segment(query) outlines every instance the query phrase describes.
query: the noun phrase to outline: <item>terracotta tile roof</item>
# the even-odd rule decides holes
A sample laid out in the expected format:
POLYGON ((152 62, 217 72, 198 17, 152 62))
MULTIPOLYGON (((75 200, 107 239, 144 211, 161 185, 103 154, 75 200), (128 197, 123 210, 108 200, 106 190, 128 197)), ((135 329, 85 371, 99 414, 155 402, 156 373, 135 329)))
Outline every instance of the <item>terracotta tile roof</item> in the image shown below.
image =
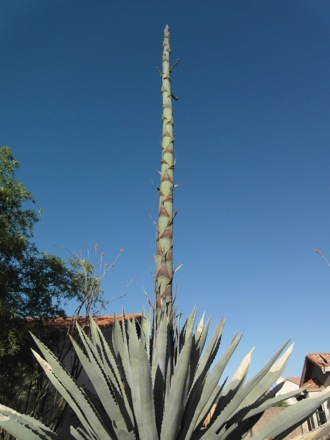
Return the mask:
POLYGON ((330 372, 330 353, 312 353, 306 355, 306 359, 307 359, 316 365, 320 368, 330 372))
POLYGON ((289 381, 299 386, 300 384, 300 380, 302 380, 298 377, 288 377, 284 380, 289 381))
POLYGON ((314 391, 323 389, 323 383, 316 379, 315 368, 319 369, 323 374, 330 373, 330 353, 311 353, 306 355, 302 372, 300 386, 307 386, 307 390, 314 391))
MULTIPOLYGON (((81 325, 87 324, 88 326, 88 321, 86 321, 86 317, 82 316, 78 316, 78 317, 56 318, 48 320, 48 323, 52 324, 60 328, 68 328, 76 322, 77 322, 81 325)), ((114 322, 114 315, 102 315, 100 316, 96 316, 92 317, 97 324, 100 328, 104 328, 113 326, 114 322)), ((130 320, 134 317, 136 319, 140 319, 142 315, 139 313, 137 314, 125 314, 124 317, 125 320, 130 320)), ((119 322, 121 322, 124 316, 117 314, 116 317, 119 322)))

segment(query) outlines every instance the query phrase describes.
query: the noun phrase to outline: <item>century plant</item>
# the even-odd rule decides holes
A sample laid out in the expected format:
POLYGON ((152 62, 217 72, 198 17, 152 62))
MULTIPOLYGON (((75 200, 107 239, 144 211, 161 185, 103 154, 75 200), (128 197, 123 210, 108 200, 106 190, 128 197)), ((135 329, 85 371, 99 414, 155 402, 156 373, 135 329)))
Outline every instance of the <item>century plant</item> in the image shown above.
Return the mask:
MULTIPOLYGON (((89 334, 77 324, 78 341, 71 337, 74 350, 89 380, 86 389, 68 373, 50 350, 37 337, 33 337, 39 352, 32 351, 48 378, 76 415, 79 425, 70 427, 71 438, 78 440, 242 440, 248 435, 252 440, 281 439, 301 423, 325 401, 330 398, 330 388, 288 407, 252 434, 251 429, 266 410, 302 393, 303 388, 278 396, 283 383, 274 386, 281 376, 293 347, 285 343, 253 378, 248 379, 252 350, 243 359, 231 381, 223 378, 225 370, 241 339, 241 335, 235 335, 227 349, 219 356, 219 348, 224 326, 224 319, 217 325, 212 336, 206 345, 210 321, 205 324, 203 317, 195 327, 196 311, 192 313, 181 328, 180 319, 174 317, 172 305, 173 260, 172 256, 173 242, 173 122, 170 85, 169 44, 169 30, 167 26, 164 33, 162 78, 163 108, 163 131, 159 218, 157 229, 157 271, 155 279, 155 306, 149 314, 142 313, 141 319, 114 321, 111 337, 107 341, 102 332, 91 318, 89 325, 89 334)), ((0 405, 0 426, 18 439, 25 440, 51 440, 63 438, 58 434, 40 422, 26 415, 18 413, 4 405, 0 405)))
MULTIPOLYGON (((119 321, 115 319, 111 338, 107 342, 102 332, 92 319, 90 323, 90 338, 78 324, 77 328, 83 348, 71 337, 73 346, 95 392, 87 394, 67 372, 48 348, 39 339, 33 337, 41 354, 32 351, 51 382, 71 407, 79 420, 80 426, 70 428, 72 438, 79 440, 202 440, 220 439, 233 440, 243 439, 266 409, 301 393, 303 389, 296 390, 280 396, 275 396, 283 384, 271 387, 280 378, 292 348, 286 344, 274 355, 261 371, 251 379, 247 380, 252 351, 247 354, 229 383, 222 379, 223 373, 242 336, 235 336, 226 350, 217 358, 224 322, 220 321, 205 348, 210 322, 203 324, 203 317, 195 330, 195 310, 188 318, 181 331, 178 322, 173 333, 168 330, 172 327, 171 319, 164 313, 155 333, 152 328, 152 315, 143 315, 141 320, 119 321), (175 350, 168 350, 171 344, 175 350)), ((320 404, 330 397, 330 390, 326 390, 315 397, 303 400, 285 409, 252 436, 252 440, 264 440, 270 438, 282 438, 281 433, 287 433, 318 408, 320 404)), ((0 426, 18 439, 27 440, 54 440, 62 437, 38 421, 0 405, 0 426)))
POLYGON ((156 263, 155 288, 155 306, 159 314, 160 310, 166 308, 170 313, 172 309, 172 284, 174 272, 173 269, 173 217, 174 219, 173 206, 174 174, 174 145, 172 99, 171 84, 171 80, 170 51, 171 53, 169 28, 167 25, 164 30, 163 50, 162 59, 162 71, 160 73, 162 80, 162 121, 163 121, 161 146, 162 149, 159 194, 159 204, 158 221, 156 231, 156 253, 155 257, 156 263))

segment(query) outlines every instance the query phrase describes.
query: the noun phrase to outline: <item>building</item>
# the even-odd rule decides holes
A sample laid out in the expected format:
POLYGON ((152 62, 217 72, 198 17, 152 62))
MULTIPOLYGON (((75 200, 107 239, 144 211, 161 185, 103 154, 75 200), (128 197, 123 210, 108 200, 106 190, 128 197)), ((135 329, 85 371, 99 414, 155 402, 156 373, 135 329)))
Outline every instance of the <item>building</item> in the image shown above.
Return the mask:
MULTIPOLYGON (((306 355, 300 382, 300 387, 306 387, 303 397, 308 397, 314 394, 322 391, 330 385, 330 353, 312 353, 307 355, 306 355)), ((307 421, 309 430, 312 431, 330 421, 330 401, 328 400, 322 404, 314 414, 307 421)))
MULTIPOLYGON (((253 436, 263 424, 267 423, 272 417, 285 410, 285 406, 294 405, 298 401, 312 396, 330 386, 330 353, 313 353, 306 355, 303 368, 302 373, 300 378, 292 377, 281 379, 277 382, 283 382, 283 386, 277 395, 283 395, 287 393, 303 387, 306 389, 296 398, 291 398, 285 401, 283 407, 274 407, 267 409, 255 426, 253 428, 246 438, 247 439, 253 436)), ((321 405, 307 420, 288 435, 283 438, 283 440, 321 440, 330 439, 330 399, 321 405)))

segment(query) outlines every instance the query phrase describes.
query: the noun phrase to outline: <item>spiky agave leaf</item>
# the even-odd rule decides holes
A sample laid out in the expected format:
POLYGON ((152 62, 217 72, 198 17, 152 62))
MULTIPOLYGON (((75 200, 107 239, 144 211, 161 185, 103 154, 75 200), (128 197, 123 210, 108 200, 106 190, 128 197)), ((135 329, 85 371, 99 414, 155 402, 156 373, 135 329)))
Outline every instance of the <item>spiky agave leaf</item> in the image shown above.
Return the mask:
MULTIPOLYGON (((273 385, 281 376, 286 366, 288 359, 292 352, 293 344, 291 344, 280 358, 272 364, 268 371, 265 368, 266 374, 262 375, 257 374, 251 381, 247 386, 248 392, 237 409, 238 410, 260 399, 264 394, 268 392, 273 385)), ((283 350, 286 347, 287 343, 283 346, 283 350)), ((268 366, 273 361, 271 360, 268 366)))
MULTIPOLYGON (((218 431, 221 435, 220 439, 236 439, 238 435, 244 433, 250 428, 251 424, 256 422, 261 416, 265 409, 287 398, 298 395, 300 391, 296 391, 288 396, 282 396, 278 398, 272 398, 273 394, 269 392, 270 388, 280 377, 286 365, 288 358, 291 353, 293 345, 291 345, 281 357, 275 362, 276 355, 272 358, 264 368, 247 384, 238 391, 234 401, 237 401, 245 395, 240 403, 234 411, 232 416, 227 416, 226 424, 218 431)), ((277 352, 279 354, 287 344, 286 344, 277 352)), ((217 421, 219 426, 221 418, 219 417, 217 421)))
POLYGON ((144 309, 143 307, 142 312, 141 321, 140 325, 141 329, 141 336, 144 338, 146 346, 146 350, 148 355, 149 360, 150 360, 151 352, 151 345, 152 323, 153 319, 151 309, 147 314, 144 309))
MULTIPOLYGON (((132 384, 132 375, 131 366, 129 358, 129 354, 125 324, 125 323, 120 324, 114 315, 114 324, 112 332, 112 342, 111 346, 113 350, 115 362, 118 366, 121 375, 122 381, 132 384)), ((131 396, 129 396, 130 400, 130 407, 131 405, 131 396)))
POLYGON ((243 408, 236 412, 223 429, 219 432, 221 440, 235 440, 243 437, 260 418, 264 412, 269 408, 278 405, 278 403, 283 402, 290 398, 299 396, 299 394, 305 389, 302 388, 277 396, 275 394, 279 387, 274 387, 274 389, 267 393, 263 399, 260 399, 250 404, 250 406, 243 408))
MULTIPOLYGON (((231 357, 235 351, 241 339, 241 335, 233 340, 226 352, 220 357, 213 369, 209 372, 209 367, 202 372, 199 376, 197 382, 195 382, 190 394, 185 417, 185 424, 180 438, 185 439, 190 439, 197 427, 201 425, 203 421, 210 412, 218 397, 221 389, 218 386, 221 377, 231 357)), ((211 352, 209 357, 213 357, 211 352)), ((210 363, 207 361, 206 366, 210 363)), ((222 326, 221 329, 222 334, 222 326)))
MULTIPOLYGON (((194 346, 198 360, 200 360, 202 354, 204 349, 209 329, 211 320, 210 321, 210 317, 204 326, 204 323, 201 325, 202 320, 198 325, 198 326, 194 335, 194 346)), ((202 318, 203 321, 205 319, 203 318, 202 318)), ((204 313, 203 316, 204 317, 204 313)))
POLYGON ((152 367, 151 365, 153 390, 155 407, 156 421, 158 429, 158 435, 160 432, 160 427, 162 424, 164 409, 165 396, 169 389, 169 385, 166 390, 166 383, 170 384, 170 379, 172 372, 173 364, 172 366, 173 350, 173 331, 172 327, 169 323, 168 319, 165 315, 161 320, 153 336, 154 342, 152 352, 152 367))
POLYGON ((175 439, 179 431, 181 424, 185 404, 188 394, 188 386, 191 372, 190 369, 190 357, 192 345, 192 334, 188 332, 187 333, 184 344, 178 357, 178 361, 174 368, 173 375, 169 384, 169 391, 166 397, 164 408, 164 414, 161 431, 160 440, 168 440, 175 439))
POLYGON ((308 418, 322 403, 330 398, 330 389, 321 392, 316 395, 300 401, 293 405, 290 405, 277 415, 272 418, 255 433, 251 438, 254 440, 263 440, 267 438, 274 438, 283 433, 288 433, 308 418))
MULTIPOLYGON (((126 395, 123 389, 127 385, 132 392, 132 381, 121 388, 117 385, 122 379, 126 379, 125 372, 130 371, 132 366, 126 361, 125 371, 122 365, 117 366, 116 361, 100 330, 95 329, 96 324, 91 322, 93 339, 88 337, 77 323, 78 332, 85 349, 85 354, 76 342, 72 339, 73 346, 85 371, 88 376, 109 419, 101 422, 101 418, 84 392, 64 370, 51 352, 35 337, 35 341, 48 362, 44 361, 37 353, 34 354, 49 378, 75 412, 86 431, 80 430, 73 430, 72 435, 76 438, 104 439, 109 438, 124 438, 133 438, 132 433, 135 428, 135 418, 131 401, 126 395), (108 429, 111 436, 107 433, 104 426, 108 429)), ((128 350, 128 341, 125 327, 121 328, 118 322, 116 351, 119 358, 129 359, 128 350)), ((139 350, 139 354, 144 352, 147 357, 143 346, 143 350, 139 350)), ((149 399, 143 398, 144 403, 149 399)), ((134 376, 130 373, 129 377, 134 376)))
MULTIPOLYGON (((75 342, 71 341, 104 409, 104 413, 98 413, 84 391, 79 387, 47 348, 35 337, 35 341, 45 359, 36 354, 37 359, 52 382, 75 412, 82 426, 78 428, 71 428, 71 436, 77 440, 95 440, 102 439, 131 440, 135 438, 146 440, 214 440, 235 440, 243 437, 267 408, 302 392, 300 390, 276 397, 279 386, 268 391, 269 387, 281 374, 291 351, 291 346, 282 354, 287 344, 282 347, 253 379, 245 383, 253 350, 246 356, 229 384, 217 385, 242 336, 235 336, 228 348, 211 369, 211 364, 214 360, 218 350, 223 329, 223 322, 219 323, 206 349, 200 352, 201 341, 207 328, 200 326, 194 331, 195 310, 187 319, 183 332, 173 326, 169 318, 164 315, 155 333, 148 336, 142 331, 141 336, 137 332, 138 325, 134 319, 124 324, 115 319, 114 333, 109 346, 99 328, 91 321, 91 334, 89 338, 78 325, 78 330, 84 350, 75 342), (203 421, 215 409, 206 428, 203 421), (158 349, 148 356, 148 345, 158 349), (159 373, 153 373, 154 362, 159 373), (159 344, 152 343, 155 338, 159 344), (177 346, 177 353, 172 349, 177 346)), ((273 419, 254 439, 259 440, 286 432, 305 418, 330 396, 330 390, 312 399, 300 402, 282 412, 281 417, 273 419)), ((32 419, 0 406, 0 426, 11 431, 22 440, 39 438, 50 440, 58 438, 54 433, 32 419)))
MULTIPOLYGON (((63 369, 59 373, 55 373, 56 367, 54 369, 53 367, 57 361, 51 361, 51 364, 47 362, 42 358, 37 353, 33 351, 34 355, 46 374, 48 378, 73 410, 82 424, 89 438, 106 439, 111 439, 103 424, 102 419, 86 394, 75 382, 67 372, 63 369)), ((60 366, 59 362, 57 366, 60 366)))
POLYGON ((162 377, 165 382, 166 375, 166 370, 168 363, 168 358, 173 348, 169 346, 171 342, 173 346, 173 337, 171 333, 171 330, 169 318, 165 315, 161 320, 153 336, 152 361, 152 380, 155 385, 155 377, 162 377))
POLYGON ((84 332, 78 327, 78 331, 81 335, 81 339, 87 353, 91 351, 93 355, 92 359, 95 358, 95 362, 104 370, 104 374, 109 382, 113 393, 117 396, 120 395, 124 395, 124 388, 121 375, 119 371, 112 352, 102 332, 93 319, 90 320, 91 339, 94 343, 90 343, 84 332))
POLYGON ((133 322, 129 321, 127 330, 128 338, 128 343, 132 374, 132 381, 129 385, 131 389, 134 414, 140 438, 147 440, 152 440, 156 439, 158 435, 157 432, 153 397, 153 393, 151 377, 151 371, 147 353, 143 339, 138 337, 136 331, 136 325, 133 318, 133 322))
MULTIPOLYGON (((212 410, 212 416, 208 423, 208 431, 215 427, 215 422, 219 424, 224 410, 231 403, 233 398, 236 396, 240 389, 244 384, 248 373, 251 361, 252 354, 254 349, 252 349, 243 359, 240 364, 231 381, 227 385, 223 387, 217 398, 216 403, 212 410)), ((231 344, 236 340, 234 338, 231 344)))
MULTIPOLYGON (((299 389, 280 395, 273 397, 266 396, 261 402, 257 401, 253 403, 248 407, 241 410, 231 419, 232 427, 226 429, 226 434, 229 435, 232 431, 234 435, 228 438, 240 438, 238 437, 247 431, 240 428, 244 425, 243 421, 247 421, 258 416, 258 418, 269 408, 277 405, 282 402, 284 402, 288 399, 299 396, 304 390, 304 388, 299 388, 299 389)), ((269 395, 273 394, 270 391, 269 395)), ((225 435, 223 438, 227 438, 225 435)), ((251 425, 251 422, 248 423, 251 425)))
POLYGON ((183 347, 185 343, 187 336, 189 339, 192 335, 196 317, 196 308, 194 308, 192 312, 188 317, 186 320, 180 333, 179 342, 179 346, 178 354, 179 354, 183 347))
POLYGON ((131 408, 131 402, 130 397, 127 393, 126 388, 126 383, 124 375, 120 370, 113 353, 108 344, 100 328, 96 324, 93 318, 90 323, 91 325, 91 334, 93 342, 92 347, 95 347, 94 352, 100 353, 100 366, 104 368, 104 371, 110 382, 112 392, 118 405, 122 409, 123 415, 126 421, 128 429, 130 430, 134 423, 134 417, 131 408))
POLYGON ((238 371, 235 375, 233 379, 228 385, 228 389, 225 389, 224 393, 219 400, 213 417, 213 421, 209 427, 208 433, 203 440, 206 440, 211 433, 220 433, 225 431, 228 423, 234 415, 238 413, 244 402, 248 397, 250 393, 255 396, 254 401, 257 401, 268 389, 264 387, 264 378, 272 374, 271 370, 274 364, 287 345, 287 343, 281 347, 259 373, 257 373, 253 379, 246 384, 244 384, 250 363, 251 360, 252 350, 243 361, 238 371))
POLYGON ((106 344, 102 337, 95 328, 95 323, 91 322, 92 332, 92 339, 89 338, 81 328, 77 326, 80 337, 83 343, 86 355, 73 340, 73 344, 82 365, 109 417, 113 422, 114 431, 121 436, 131 436, 131 430, 138 432, 140 438, 153 440, 157 436, 151 380, 151 371, 144 338, 137 336, 137 325, 134 318, 128 322, 126 327, 115 322, 113 341, 113 346, 117 356, 113 357, 110 349, 105 349, 106 344), (119 390, 117 386, 118 373, 126 385, 119 390), (107 363, 109 368, 104 368, 107 363), (125 395, 127 390, 129 396, 125 395), (119 365, 116 364, 119 359, 119 365))
POLYGON ((82 367, 89 378, 104 408, 110 419, 114 417, 118 428, 129 430, 133 429, 133 425, 131 422, 128 426, 127 419, 125 420, 122 412, 118 406, 114 396, 114 391, 111 383, 104 370, 104 365, 97 361, 95 357, 92 357, 92 352, 89 347, 86 348, 88 355, 87 357, 77 343, 71 338, 72 343, 82 367))
POLYGON ((203 349, 206 340, 209 327, 210 319, 208 322, 204 330, 206 333, 201 335, 200 341, 196 344, 198 345, 196 352, 200 354, 199 355, 198 363, 195 375, 195 381, 204 373, 208 371, 216 356, 218 352, 220 345, 221 339, 223 332, 225 320, 221 319, 216 327, 214 331, 211 339, 204 353, 201 349, 200 344, 201 341, 203 344, 203 349))
POLYGON ((70 428, 70 432, 72 436, 75 440, 90 440, 90 437, 87 435, 85 434, 87 433, 80 428, 76 428, 72 426, 70 428))
POLYGON ((190 390, 185 412, 184 425, 181 431, 180 439, 189 439, 198 424, 200 424, 209 413, 213 405, 217 398, 219 391, 218 383, 227 364, 231 356, 239 343, 240 337, 233 340, 230 346, 223 356, 218 360, 212 372, 208 371, 213 362, 218 351, 223 330, 224 320, 221 320, 217 326, 209 343, 205 351, 198 359, 198 364, 194 376, 194 380, 190 390))
MULTIPOLYGON (((182 347, 176 364, 174 359, 173 375, 166 379, 166 383, 167 391, 165 397, 166 406, 164 412, 164 418, 162 426, 161 438, 176 438, 175 432, 181 432, 180 437, 185 438, 185 434, 182 433, 182 429, 189 425, 189 420, 194 416, 195 412, 192 403, 194 396, 199 403, 203 388, 206 382, 206 389, 211 390, 211 403, 209 395, 206 399, 201 399, 200 411, 204 410, 206 416, 214 401, 213 392, 226 364, 224 358, 218 363, 217 367, 207 380, 205 380, 206 374, 209 367, 213 361, 218 349, 223 327, 223 320, 217 327, 206 351, 201 358, 200 341, 202 333, 201 326, 197 327, 197 336, 193 331, 193 327, 196 313, 195 309, 187 320, 180 333, 174 327, 174 335, 178 335, 180 342, 177 346, 182 347), (180 402, 180 407, 176 412, 173 406, 176 402, 180 402), (186 358, 187 364, 183 366, 184 360, 186 358), (182 377, 175 382, 174 377, 178 378, 182 377), (199 367, 201 362, 202 368, 199 367)), ((207 333, 208 325, 206 329, 205 339, 207 333)), ((159 328, 163 325, 161 321, 159 328)))
POLYGON ((29 416, 21 414, 5 406, 0 404, 0 426, 4 429, 10 434, 16 438, 20 439, 33 440, 54 440, 59 439, 58 435, 37 420, 29 416))

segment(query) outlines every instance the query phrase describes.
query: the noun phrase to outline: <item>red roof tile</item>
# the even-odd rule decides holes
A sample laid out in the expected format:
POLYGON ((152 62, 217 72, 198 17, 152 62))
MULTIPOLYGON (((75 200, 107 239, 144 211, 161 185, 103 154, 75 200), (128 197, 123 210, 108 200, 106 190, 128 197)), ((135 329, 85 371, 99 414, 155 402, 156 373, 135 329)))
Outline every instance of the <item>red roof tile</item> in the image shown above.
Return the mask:
POLYGON ((299 386, 300 384, 300 380, 302 380, 298 377, 288 377, 284 380, 289 381, 299 386))
POLYGON ((329 368, 329 372, 330 370, 330 353, 312 353, 306 355, 306 358, 321 368, 329 368))
MULTIPOLYGON (((81 325, 88 324, 88 319, 82 316, 78 316, 79 317, 56 318, 48 320, 48 323, 52 324, 61 328, 68 328, 76 322, 77 322, 81 325)), ((104 328, 113 326, 114 322, 114 315, 102 315, 100 316, 94 316, 92 317, 96 323, 99 327, 104 328)), ((130 320, 134 318, 137 319, 141 318, 142 315, 140 314, 125 314, 124 316, 125 320, 130 320)), ((123 320, 123 315, 116 315, 116 317, 119 322, 123 320)))
POLYGON ((323 387, 323 384, 318 382, 315 378, 314 368, 320 369, 324 373, 330 373, 330 353, 311 353, 306 355, 302 372, 300 386, 306 386, 307 384, 307 389, 314 390, 319 389, 320 391, 323 387))

